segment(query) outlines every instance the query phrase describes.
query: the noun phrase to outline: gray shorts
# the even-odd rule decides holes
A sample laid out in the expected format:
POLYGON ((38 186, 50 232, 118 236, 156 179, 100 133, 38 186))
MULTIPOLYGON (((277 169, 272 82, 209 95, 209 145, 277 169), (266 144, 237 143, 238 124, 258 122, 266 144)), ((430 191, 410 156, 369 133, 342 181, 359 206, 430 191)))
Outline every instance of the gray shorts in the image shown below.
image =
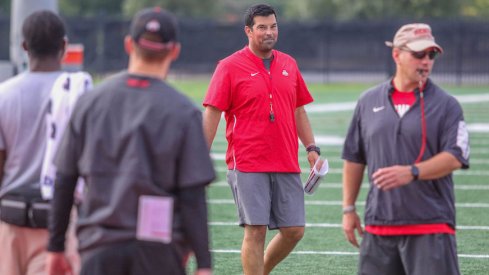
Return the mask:
POLYGON ((359 274, 369 274, 388 275, 392 274, 401 275, 405 274, 428 275, 435 275, 439 274, 448 275, 460 275, 458 262, 455 236, 448 234, 436 234, 401 236, 381 236, 370 234, 365 231, 360 248, 359 274))
POLYGON ((305 226, 304 192, 299 174, 293 173, 246 173, 235 170, 228 170, 227 177, 228 182, 232 190, 235 202, 237 207, 240 225, 268 225, 268 229, 275 229, 284 227, 301 226, 305 226))

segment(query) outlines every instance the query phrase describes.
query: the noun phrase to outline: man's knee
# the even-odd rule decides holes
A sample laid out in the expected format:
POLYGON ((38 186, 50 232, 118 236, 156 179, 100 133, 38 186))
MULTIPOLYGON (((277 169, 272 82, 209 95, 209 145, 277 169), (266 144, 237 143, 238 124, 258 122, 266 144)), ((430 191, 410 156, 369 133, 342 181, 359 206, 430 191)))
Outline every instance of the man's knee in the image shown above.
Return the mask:
POLYGON ((266 236, 267 228, 266 226, 265 226, 246 225, 245 228, 245 232, 244 237, 245 241, 264 242, 266 236))
POLYGON ((298 242, 303 238, 305 230, 304 227, 289 227, 285 228, 281 228, 280 231, 284 239, 285 239, 292 242, 298 242))

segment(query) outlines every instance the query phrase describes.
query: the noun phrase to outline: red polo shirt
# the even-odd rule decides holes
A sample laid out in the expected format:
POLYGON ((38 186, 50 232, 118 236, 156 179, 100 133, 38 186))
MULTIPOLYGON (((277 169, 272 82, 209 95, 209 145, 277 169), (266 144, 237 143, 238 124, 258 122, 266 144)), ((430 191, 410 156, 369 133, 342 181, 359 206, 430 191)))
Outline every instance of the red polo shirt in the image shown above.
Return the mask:
POLYGON ((228 143, 226 158, 228 169, 236 169, 242 172, 278 172, 299 173, 298 154, 298 140, 295 117, 295 109, 313 101, 294 59, 288 55, 273 49, 273 59, 268 72, 265 67, 262 59, 256 56, 246 47, 219 62, 210 83, 203 105, 206 106, 211 105, 225 112, 226 126, 226 136, 228 143), (270 119, 270 112, 273 112, 274 120, 270 119))

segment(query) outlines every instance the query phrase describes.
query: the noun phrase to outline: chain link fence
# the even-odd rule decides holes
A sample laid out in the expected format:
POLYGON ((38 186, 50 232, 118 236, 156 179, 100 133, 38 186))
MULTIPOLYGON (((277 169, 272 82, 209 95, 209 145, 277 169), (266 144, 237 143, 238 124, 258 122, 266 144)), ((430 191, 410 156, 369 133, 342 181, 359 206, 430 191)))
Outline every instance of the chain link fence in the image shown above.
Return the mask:
MULTIPOLYGON (((384 20, 386 21, 312 22, 279 22, 279 41, 276 48, 293 56, 308 79, 321 82, 350 81, 371 82, 386 78, 393 74, 395 67, 392 61, 390 49, 383 42, 392 39, 397 29, 402 25, 410 22, 404 21, 384 20)), ((482 85, 489 84, 489 23, 482 21, 454 20, 424 20, 432 27, 434 36, 445 52, 436 62, 433 74, 437 81, 460 85, 465 84, 482 85)), ((246 45, 247 41, 242 24, 226 24, 208 21, 180 20, 182 51, 181 56, 173 65, 173 71, 182 74, 211 74, 218 60, 223 58, 246 45)), ((70 43, 80 43, 84 45, 84 69, 93 73, 109 73, 120 70, 126 67, 128 59, 124 51, 123 40, 128 31, 129 21, 111 18, 64 18, 67 24, 70 43)), ((0 37, 4 37, 0 42, 0 59, 8 59, 9 18, 0 18, 0 37)))

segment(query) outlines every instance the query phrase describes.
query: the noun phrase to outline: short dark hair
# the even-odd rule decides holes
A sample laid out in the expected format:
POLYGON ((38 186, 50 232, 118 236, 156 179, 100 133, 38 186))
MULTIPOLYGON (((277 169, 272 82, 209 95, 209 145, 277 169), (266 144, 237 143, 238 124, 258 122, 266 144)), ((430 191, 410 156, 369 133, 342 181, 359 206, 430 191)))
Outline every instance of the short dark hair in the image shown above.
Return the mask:
POLYGON ((265 4, 256 4, 258 5, 254 5, 247 9, 246 13, 245 14, 245 26, 247 26, 251 28, 254 24, 254 17, 259 16, 267 16, 272 15, 272 14, 276 16, 275 9, 274 11, 273 7, 265 4))
POLYGON ((36 57, 48 57, 57 55, 63 50, 64 40, 66 34, 65 25, 59 16, 53 12, 48 10, 41 10, 33 13, 26 18, 22 27, 22 34, 30 54, 36 57))

